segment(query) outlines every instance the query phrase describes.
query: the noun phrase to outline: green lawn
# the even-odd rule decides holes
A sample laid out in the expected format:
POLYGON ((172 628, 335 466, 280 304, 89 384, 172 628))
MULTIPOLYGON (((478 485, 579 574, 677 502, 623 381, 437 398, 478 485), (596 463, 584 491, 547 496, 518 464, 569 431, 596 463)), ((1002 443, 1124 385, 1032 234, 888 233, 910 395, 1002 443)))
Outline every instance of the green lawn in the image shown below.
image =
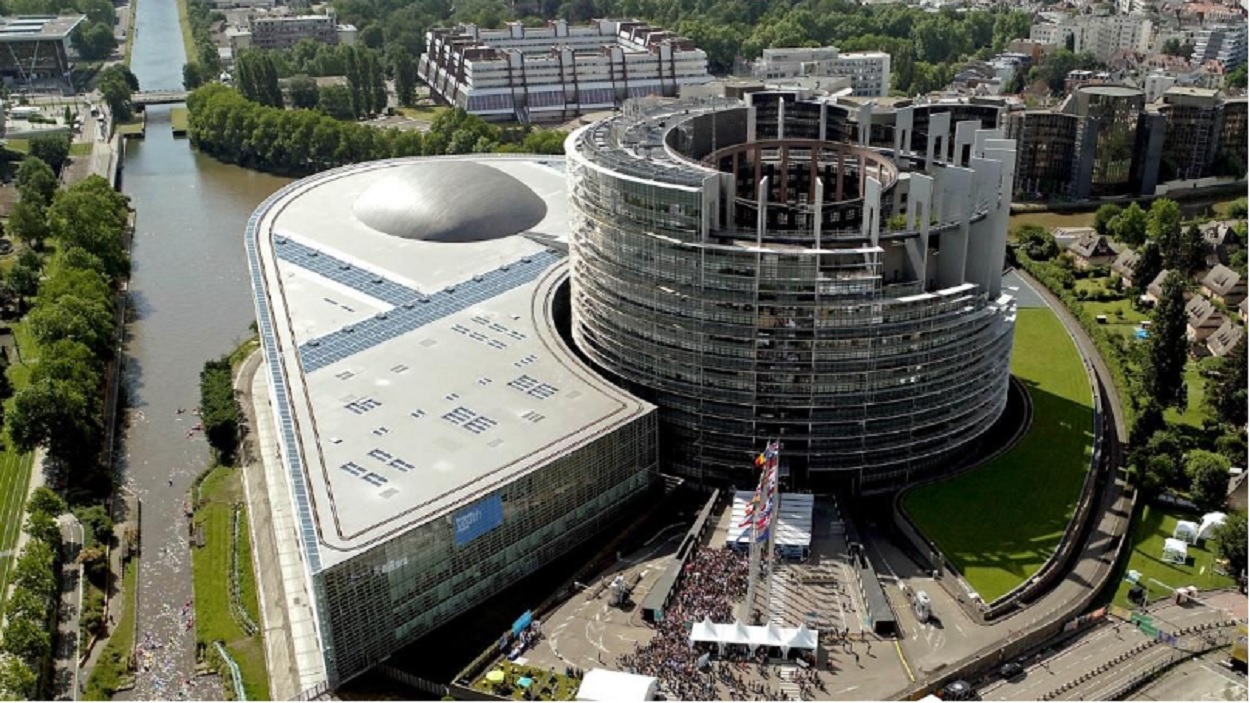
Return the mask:
POLYGON ((933 540, 987 603, 1005 594, 1038 570, 1056 546, 1072 514, 1089 465, 1092 439, 1092 399, 1089 381, 1077 350, 1055 314, 1050 309, 1020 309, 1016 325, 1012 370, 1029 388, 1034 410, 1033 424, 1014 449, 978 470, 907 492, 903 503, 921 530, 933 540))
POLYGON ((7 589, 8 578, 15 557, 9 554, 14 549, 23 524, 25 502, 33 461, 33 454, 21 454, 7 448, 0 452, 0 553, 7 555, 0 558, 0 605, 2 605, 7 589))
POLYGON ((131 678, 129 665, 134 646, 136 608, 135 604, 137 573, 135 559, 125 562, 122 589, 122 611, 98 661, 90 673, 83 696, 83 700, 110 700, 112 695, 131 678))
POLYGON ((552 701, 573 700, 580 683, 579 680, 567 677, 560 673, 552 674, 541 669, 518 665, 505 661, 490 669, 474 684, 473 688, 488 693, 493 692, 493 685, 485 679, 486 673, 499 669, 505 673, 506 679, 511 685, 511 693, 507 697, 518 700, 522 699, 525 689, 515 684, 518 679, 528 675, 536 682, 530 687, 537 694, 535 699, 552 701), (538 694, 553 682, 554 690, 549 693, 538 694))
POLYGON ((189 111, 184 105, 171 108, 170 114, 172 129, 175 133, 180 132, 186 132, 188 128, 188 119, 189 111))
MULTIPOLYGON (((1171 587, 1194 586, 1202 590, 1232 587, 1234 583, 1231 578, 1214 573, 1211 568, 1214 558, 1213 554, 1203 545, 1189 545, 1188 550, 1189 561, 1183 566, 1162 562, 1161 557, 1165 538, 1170 538, 1178 520, 1186 519, 1201 522, 1201 515, 1191 515, 1172 507, 1147 505, 1134 527, 1132 549, 1127 569, 1142 572, 1142 585, 1147 587, 1151 600, 1171 595, 1165 588, 1148 580, 1152 578, 1171 587)), ((1115 604, 1130 607, 1127 594, 1132 585, 1122 580, 1113 599, 1115 604)))
MULTIPOLYGON (((196 511, 194 522, 204 526, 205 546, 192 551, 197 640, 208 645, 214 641, 222 641, 241 670, 244 684, 249 700, 269 700, 268 680, 261 634, 248 637, 230 612, 230 553, 234 546, 232 542, 233 506, 243 498, 239 471, 226 467, 217 467, 205 478, 200 489, 202 503, 196 511)), ((239 547, 242 600, 254 622, 258 623, 257 598, 245 513, 241 518, 239 547)))
POLYGON ((116 132, 124 137, 132 135, 141 136, 145 133, 145 117, 140 113, 127 122, 118 122, 114 124, 116 132))
POLYGON ((1170 423, 1176 423, 1189 426, 1198 429, 1202 428, 1204 420, 1209 417, 1204 398, 1205 382, 1200 373, 1200 364, 1192 359, 1186 362, 1185 373, 1185 381, 1187 385, 1187 407, 1183 413, 1171 409, 1165 410, 1165 419, 1170 423))
POLYGON ((1094 217, 1094 210, 1087 212, 1064 213, 1048 212, 1024 213, 1010 215, 1009 220, 1009 232, 1013 232, 1017 227, 1027 224, 1038 225, 1049 231, 1057 227, 1083 227, 1092 226, 1094 217))

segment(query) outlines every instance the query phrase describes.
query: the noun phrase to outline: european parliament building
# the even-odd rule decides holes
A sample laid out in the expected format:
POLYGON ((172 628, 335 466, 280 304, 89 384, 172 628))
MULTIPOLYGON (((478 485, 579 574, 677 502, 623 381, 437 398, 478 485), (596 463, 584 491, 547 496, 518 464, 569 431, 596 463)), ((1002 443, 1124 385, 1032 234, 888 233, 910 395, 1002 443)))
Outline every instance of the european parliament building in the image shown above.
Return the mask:
POLYGON ((856 109, 790 92, 762 92, 740 100, 646 100, 569 136, 565 158, 489 155, 400 159, 347 166, 292 183, 258 207, 245 237, 263 359, 252 389, 269 518, 252 529, 273 531, 280 558, 257 569, 266 604, 277 600, 298 690, 337 687, 629 515, 664 467, 705 486, 750 481, 752 456, 770 439, 779 440, 797 486, 839 479, 866 493, 911 482, 962 452, 996 420, 1006 402, 1015 303, 1001 286, 1014 145, 977 119, 952 123, 950 112, 894 113, 894 149, 871 146, 872 105, 856 109))
POLYGON ((870 148, 871 103, 855 109, 791 92, 765 90, 738 100, 638 103, 611 119, 584 127, 570 136, 566 145, 572 206, 572 304, 577 345, 599 368, 660 408, 663 454, 670 469, 700 483, 718 484, 740 478, 754 453, 770 439, 779 439, 797 485, 820 488, 836 482, 863 493, 899 487, 950 461, 992 425, 1006 406, 1015 306, 1001 286, 1014 162, 1014 143, 974 119, 951 124, 951 113, 925 111, 924 133, 913 134, 913 107, 893 111, 893 149, 870 148))

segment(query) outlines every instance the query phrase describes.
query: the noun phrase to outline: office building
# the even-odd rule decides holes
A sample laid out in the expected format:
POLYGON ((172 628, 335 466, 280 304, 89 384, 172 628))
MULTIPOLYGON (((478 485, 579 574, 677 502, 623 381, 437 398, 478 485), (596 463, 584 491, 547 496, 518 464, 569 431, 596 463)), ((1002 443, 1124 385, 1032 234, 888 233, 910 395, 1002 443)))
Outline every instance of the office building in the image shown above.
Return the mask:
POLYGON ((0 75, 25 83, 43 79, 54 79, 67 80, 72 66, 72 58, 77 56, 71 46, 70 37, 74 30, 86 20, 85 15, 24 15, 0 18, 0 75))
POLYGON ((890 54, 883 52, 855 52, 843 53, 834 47, 815 48, 776 48, 764 49, 761 58, 751 63, 752 76, 761 80, 771 80, 801 77, 845 77, 851 80, 852 95, 862 97, 883 97, 889 95, 890 81, 890 54))
POLYGON ((485 30, 470 24, 451 29, 434 29, 426 34, 426 51, 419 60, 419 74, 434 94, 450 104, 487 119, 514 120, 522 122, 565 121, 587 111, 612 109, 628 99, 649 96, 678 96, 683 86, 704 84, 712 80, 708 72, 706 54, 687 39, 635 20, 596 20, 591 25, 575 26, 558 19, 542 27, 526 27, 517 21, 500 30, 485 30))
POLYGON ((825 100, 786 99, 768 90, 737 99, 629 103, 620 115, 573 132, 566 144, 570 185, 573 335, 579 347, 599 368, 660 408, 664 458, 671 470, 706 484, 753 481, 751 459, 769 438, 782 442, 783 471, 796 486, 821 490, 840 485, 861 493, 887 491, 952 465, 998 418, 1006 404, 1015 306, 1001 286, 1015 154, 1013 143, 974 119, 951 126, 951 113, 930 114, 924 150, 911 150, 914 108, 895 109, 892 150, 870 147, 872 104, 853 109, 825 100))
POLYGON ((1016 141, 1018 158, 1014 190, 1020 199, 1071 198, 1076 196, 1078 176, 1078 153, 1083 146, 1078 140, 1083 136, 1078 129, 1081 120, 1075 115, 1047 110, 1028 110, 1009 113, 1006 119, 1006 136, 1016 141))
POLYGON ((564 251, 568 224, 563 158, 478 156, 448 159, 401 159, 346 166, 292 183, 265 201, 249 220, 245 241, 263 356, 255 404, 271 519, 253 529, 273 529, 282 560, 261 569, 262 588, 284 602, 287 625, 266 635, 290 638, 299 690, 335 687, 390 657, 395 651, 484 601, 636 510, 636 501, 656 478, 656 419, 653 406, 608 383, 567 347, 556 328, 561 290, 570 271, 564 251))

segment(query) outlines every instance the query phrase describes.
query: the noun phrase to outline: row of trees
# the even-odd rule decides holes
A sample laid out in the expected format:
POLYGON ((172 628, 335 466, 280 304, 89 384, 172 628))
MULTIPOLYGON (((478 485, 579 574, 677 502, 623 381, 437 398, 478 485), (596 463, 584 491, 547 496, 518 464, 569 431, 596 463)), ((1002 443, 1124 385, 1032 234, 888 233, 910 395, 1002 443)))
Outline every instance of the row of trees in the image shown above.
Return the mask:
MULTIPOLYGON (((384 68, 376 52, 362 47, 346 46, 333 49, 344 56, 344 70, 347 86, 335 85, 319 88, 311 76, 302 73, 292 77, 287 81, 291 107, 314 109, 337 119, 357 119, 383 112, 387 106, 387 93, 384 68)), ((282 108, 286 102, 280 84, 275 52, 261 51, 249 51, 242 54, 236 64, 234 78, 235 86, 244 97, 265 106, 282 108)), ((413 90, 409 87, 409 102, 413 90)))
POLYGON ((115 328, 113 282, 128 272, 128 261, 123 242, 128 218, 128 201, 99 176, 92 176, 55 194, 46 212, 46 235, 58 241, 58 253, 48 261, 40 281, 42 261, 35 248, 39 244, 33 239, 10 274, 10 287, 19 294, 29 294, 29 283, 13 281, 17 270, 37 281, 37 291, 25 321, 38 349, 39 361, 32 366, 28 383, 15 394, 7 424, 13 444, 23 452, 46 446, 50 460, 66 469, 69 476, 85 485, 95 480, 108 481, 97 472, 96 460, 102 435, 103 397, 101 390, 106 364, 112 357, 115 328))
POLYGON ((241 412, 240 406, 234 392, 232 366, 228 355, 205 363, 200 376, 201 399, 200 404, 200 417, 203 424, 206 438, 214 453, 216 463, 224 465, 233 465, 237 449, 241 412))
POLYGON ((27 506, 28 520, 25 528, 30 538, 17 559, 12 572, 13 589, 5 608, 6 625, 0 649, 0 696, 7 700, 38 700, 42 697, 40 689, 40 672, 45 671, 52 652, 52 624, 60 589, 58 572, 61 537, 56 517, 65 511, 65 504, 55 493, 44 487, 35 489, 27 506))
POLYGON ((248 100, 237 91, 218 83, 195 90, 188 99, 190 140, 198 148, 223 161, 272 172, 302 175, 341 165, 391 157, 494 152, 563 154, 563 131, 520 128, 507 131, 457 109, 437 116, 427 133, 389 129, 383 130, 352 122, 343 122, 312 110, 271 108, 248 100))

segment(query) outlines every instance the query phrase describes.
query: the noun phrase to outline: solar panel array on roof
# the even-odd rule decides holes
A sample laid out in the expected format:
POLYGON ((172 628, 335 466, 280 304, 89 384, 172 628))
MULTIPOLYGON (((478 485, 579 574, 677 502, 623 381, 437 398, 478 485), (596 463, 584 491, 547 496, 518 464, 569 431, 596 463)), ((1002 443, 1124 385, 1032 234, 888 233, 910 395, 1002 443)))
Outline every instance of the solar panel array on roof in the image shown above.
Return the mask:
POLYGON ((377 299, 397 306, 424 297, 420 292, 376 273, 360 268, 334 256, 283 237, 277 235, 274 239, 274 250, 280 259, 293 264, 377 299))
POLYGON ((556 252, 544 251, 478 276, 427 297, 406 300, 394 309, 309 341, 300 347, 300 355, 305 373, 310 373, 477 304, 481 303, 534 280, 552 264, 562 257, 556 252))

